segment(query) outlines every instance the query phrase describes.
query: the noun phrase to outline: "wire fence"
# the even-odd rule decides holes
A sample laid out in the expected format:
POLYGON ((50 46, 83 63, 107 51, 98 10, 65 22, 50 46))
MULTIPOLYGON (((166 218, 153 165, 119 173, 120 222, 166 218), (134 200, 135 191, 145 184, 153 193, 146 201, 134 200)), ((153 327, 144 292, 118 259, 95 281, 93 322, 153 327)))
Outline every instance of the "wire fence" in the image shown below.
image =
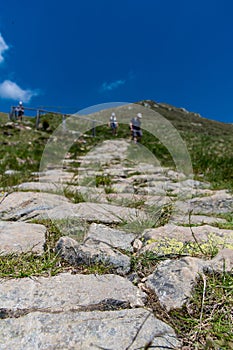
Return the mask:
MULTIPOLYGON (((56 116, 57 115, 62 116, 62 125, 65 131, 66 129, 66 119, 71 116, 75 116, 74 115, 74 114, 58 112, 56 111, 52 111, 45 109, 39 108, 35 108, 23 107, 23 111, 30 111, 34 112, 35 124, 35 128, 38 129, 40 124, 41 118, 41 116, 48 114, 56 116)), ((18 106, 11 106, 11 109, 9 113, 9 120, 13 121, 17 121, 19 119, 18 114, 18 106)), ((92 119, 81 116, 77 114, 78 115, 75 115, 77 118, 81 118, 92 123, 92 136, 96 136, 96 126, 98 122, 97 120, 92 119)))

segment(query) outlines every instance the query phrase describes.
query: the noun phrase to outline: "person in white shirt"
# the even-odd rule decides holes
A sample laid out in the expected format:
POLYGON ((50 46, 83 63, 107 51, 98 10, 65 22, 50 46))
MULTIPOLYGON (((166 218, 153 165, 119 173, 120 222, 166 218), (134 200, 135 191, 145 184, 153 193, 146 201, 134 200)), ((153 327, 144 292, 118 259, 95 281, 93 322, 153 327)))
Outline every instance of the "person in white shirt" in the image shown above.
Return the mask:
POLYGON ((16 108, 16 115, 18 120, 22 121, 22 117, 24 114, 24 109, 22 101, 21 100, 16 108))
POLYGON ((113 112, 110 117, 109 122, 108 124, 112 131, 112 133, 115 137, 117 135, 117 131, 118 125, 117 119, 115 113, 113 112))

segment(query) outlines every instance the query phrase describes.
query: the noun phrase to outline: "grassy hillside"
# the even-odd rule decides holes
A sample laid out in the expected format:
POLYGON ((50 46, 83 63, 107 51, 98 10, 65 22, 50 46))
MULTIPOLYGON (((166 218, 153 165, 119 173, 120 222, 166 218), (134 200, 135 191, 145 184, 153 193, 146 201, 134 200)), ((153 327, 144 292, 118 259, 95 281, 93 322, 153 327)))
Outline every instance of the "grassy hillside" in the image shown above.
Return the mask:
MULTIPOLYGON (((233 158, 233 124, 227 124, 203 118, 198 113, 188 112, 181 108, 177 108, 166 104, 159 104, 152 101, 141 101, 136 104, 144 106, 143 114, 146 118, 147 113, 157 112, 168 120, 175 128, 185 142, 191 158, 194 174, 196 178, 208 181, 212 183, 212 187, 220 189, 223 188, 233 189, 233 174, 232 170, 233 158)), ((157 138, 147 131, 143 131, 143 135, 142 144, 155 154, 163 166, 174 166, 172 158, 168 150, 157 138)), ((111 137, 109 130, 106 126, 102 126, 97 129, 97 138, 91 142, 97 142, 106 137, 111 137)), ((119 107, 115 110, 119 117, 119 121, 124 117, 126 112, 128 115, 128 120, 135 115, 134 109, 127 110, 127 108, 119 107)), ((120 124, 118 137, 129 138, 129 132, 128 125, 120 124)), ((91 115, 97 119, 98 113, 91 115)), ((102 111, 103 115, 106 112, 102 111)))
POLYGON ((138 103, 144 105, 145 105, 162 115, 170 121, 179 132, 186 143, 191 156, 194 173, 197 177, 202 176, 216 187, 221 188, 227 187, 233 189, 233 174, 232 170, 233 158, 233 124, 227 124, 203 118, 198 113, 188 112, 181 108, 177 108, 166 104, 157 104, 152 101, 143 101, 138 103))
MULTIPOLYGON (((159 113, 172 123, 186 143, 191 157, 194 173, 196 177, 212 182, 213 188, 226 188, 233 189, 233 174, 232 170, 233 158, 233 124, 227 124, 203 118, 196 113, 188 112, 181 108, 177 108, 166 104, 156 103, 152 101, 142 101, 137 104, 144 106, 146 111, 154 111, 159 113)), ((44 147, 53 131, 62 121, 61 117, 54 115, 46 115, 41 118, 41 128, 35 131, 35 119, 24 117, 22 124, 9 122, 8 115, 0 112, 0 177, 1 187, 7 187, 29 179, 31 172, 39 169, 40 160, 44 147), (16 172, 10 176, 4 172, 14 170, 21 172, 20 177, 16 172)), ((107 125, 101 125, 96 130, 96 138, 91 137, 91 131, 87 133, 85 145, 77 142, 72 145, 70 151, 73 158, 88 151, 93 145, 107 138, 111 138, 112 136, 107 125)), ((142 144, 154 153, 161 163, 166 166, 174 166, 172 158, 169 152, 161 142, 148 132, 146 130, 143 137, 142 144)), ((124 124, 120 125, 118 137, 129 138, 129 130, 128 125, 124 124)), ((98 119, 98 113, 92 114, 92 118, 98 119)), ((130 113, 128 110, 129 120, 133 114, 133 109, 130 113)), ((118 106, 117 113, 120 116, 122 112, 118 106)), ((109 111, 102 111, 109 116, 109 111)))

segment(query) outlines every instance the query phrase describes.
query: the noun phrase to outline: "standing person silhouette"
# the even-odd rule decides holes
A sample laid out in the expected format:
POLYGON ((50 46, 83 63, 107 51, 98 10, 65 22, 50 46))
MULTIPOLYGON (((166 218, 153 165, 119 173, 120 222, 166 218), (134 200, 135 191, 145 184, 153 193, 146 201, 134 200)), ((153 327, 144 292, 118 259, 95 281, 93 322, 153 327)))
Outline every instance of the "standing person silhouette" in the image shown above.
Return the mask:
POLYGON ((140 142, 142 137, 141 122, 142 114, 140 113, 138 113, 136 117, 132 118, 130 122, 130 127, 132 139, 135 143, 140 142))
POLYGON ((22 117, 24 114, 24 109, 22 101, 21 100, 16 108, 17 119, 21 121, 22 121, 22 117))
POLYGON ((118 125, 117 119, 115 113, 113 112, 110 117, 108 125, 110 125, 108 126, 112 129, 112 133, 115 137, 117 135, 117 131, 118 125))

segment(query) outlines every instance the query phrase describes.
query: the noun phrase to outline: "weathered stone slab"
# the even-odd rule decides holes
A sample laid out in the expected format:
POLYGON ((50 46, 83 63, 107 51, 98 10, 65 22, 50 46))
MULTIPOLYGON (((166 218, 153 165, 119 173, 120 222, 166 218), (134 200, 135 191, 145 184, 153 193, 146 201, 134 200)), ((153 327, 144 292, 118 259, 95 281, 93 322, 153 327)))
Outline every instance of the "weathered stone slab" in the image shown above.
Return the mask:
MULTIPOLYGON (((125 220, 130 221, 145 218, 144 212, 136 209, 112 205, 104 203, 102 204, 86 202, 75 204, 67 204, 61 205, 50 210, 45 215, 52 219, 57 219, 78 218, 86 220, 89 222, 93 222, 94 221, 102 223, 120 223, 125 220)), ((40 217, 43 218, 45 214, 41 213, 40 217)))
POLYGON ((196 238, 200 244, 206 242, 214 247, 221 249, 228 247, 233 249, 233 230, 227 230, 207 225, 192 227, 192 231, 191 231, 190 227, 177 226, 173 224, 169 224, 153 229, 148 229, 144 231, 142 236, 144 239, 144 241, 152 242, 144 246, 141 251, 142 252, 148 251, 148 250, 161 252, 169 246, 173 253, 180 253, 176 249, 181 250, 183 244, 190 242, 195 242, 192 232, 193 232, 196 238), (182 243, 180 246, 179 243, 182 243))
POLYGON ((202 182, 197 180, 189 179, 185 180, 180 182, 181 187, 187 187, 197 189, 208 189, 210 186, 210 184, 206 182, 202 182))
POLYGON ((191 215, 190 222, 189 221, 189 215, 185 214, 183 215, 175 215, 170 218, 170 223, 177 224, 175 225, 180 225, 189 224, 191 221, 191 224, 198 225, 209 224, 209 225, 217 223, 224 223, 228 222, 224 219, 216 217, 201 215, 191 215))
POLYGON ((136 235, 132 233, 127 233, 124 231, 113 229, 105 225, 94 223, 90 225, 88 232, 85 238, 85 243, 88 243, 88 241, 92 240, 92 241, 105 243, 114 248, 120 248, 125 250, 132 251, 132 246, 133 242, 136 237, 136 235))
MULTIPOLYGON (((151 164, 137 164, 133 166, 133 163, 131 162, 123 165, 123 168, 127 177, 129 178, 129 181, 133 176, 137 177, 137 175, 141 176, 145 175, 144 176, 150 175, 153 177, 156 175, 160 176, 160 174, 164 174, 167 168, 161 168, 159 165, 158 167, 151 164)), ((124 162, 125 163, 128 161, 124 162)))
POLYGON ((135 170, 136 170, 144 174, 161 174, 167 173, 168 168, 162 167, 157 165, 151 164, 140 162, 139 161, 139 165, 138 163, 136 167, 135 165, 135 170))
POLYGON ((126 181, 127 182, 116 183, 111 186, 111 188, 112 188, 114 192, 121 193, 134 193, 134 187, 131 185, 126 181))
POLYGON ((123 168, 121 164, 117 165, 117 164, 113 166, 115 167, 113 167, 108 168, 107 166, 105 170, 104 168, 104 172, 106 175, 110 175, 111 177, 120 178, 118 179, 125 178, 126 176, 125 169, 123 168))
POLYGON ((210 272, 213 273, 232 273, 233 269, 233 249, 222 249, 212 260, 204 260, 191 257, 187 257, 177 260, 167 260, 160 263, 152 274, 148 276, 147 280, 145 283, 147 287, 154 291, 160 302, 168 311, 177 308, 181 308, 191 296, 193 287, 194 287, 197 280, 202 273, 210 272))
POLYGON ((191 180, 191 179, 179 182, 175 182, 169 179, 164 179, 162 182, 159 178, 148 182, 143 183, 140 186, 140 181, 134 181, 138 182, 138 193, 142 193, 150 195, 164 195, 171 194, 178 197, 184 198, 191 198, 196 196, 200 196, 207 195, 209 196, 214 194, 215 192, 208 189, 209 184, 202 183, 198 181, 191 180))
POLYGON ((48 310, 52 311, 79 310, 81 307, 100 303, 104 300, 111 299, 118 301, 128 302, 131 307, 139 306, 143 306, 146 295, 125 278, 115 275, 72 275, 67 273, 63 273, 52 277, 44 277, 5 280, 0 285, 1 307, 6 309, 13 310, 21 309, 48 310))
POLYGON ((70 186, 65 186, 64 189, 73 193, 79 193, 83 195, 85 199, 89 197, 89 196, 95 198, 95 197, 97 198, 103 194, 105 194, 104 188, 87 186, 80 186, 68 185, 70 186))
POLYGON ((18 253, 26 252, 30 251, 38 253, 42 253, 45 241, 46 227, 42 225, 25 223, 23 222, 12 222, 0 221, 0 250, 1 254, 18 253))
MULTIPOLYGON (((84 201, 89 199, 93 202, 103 198, 103 193, 106 196, 103 188, 91 187, 80 186, 64 184, 60 183, 38 182, 27 182, 18 185, 14 187, 15 189, 23 191, 32 191, 49 192, 58 194, 64 196, 65 199, 66 197, 66 193, 68 192, 74 194, 78 194, 78 193, 83 196, 84 201)), ((107 202, 107 198, 104 198, 106 202, 107 202)))
POLYGON ((115 269, 117 274, 125 274, 129 272, 131 264, 129 256, 124 254, 105 243, 97 241, 89 240, 84 244, 78 244, 76 241, 69 237, 61 237, 57 243, 56 250, 61 257, 72 265, 84 264, 89 266, 90 264, 101 263, 111 267, 115 269))
POLYGON ((175 180, 175 181, 184 180, 186 179, 186 175, 182 173, 174 171, 175 170, 169 169, 167 167, 166 173, 168 174, 166 175, 170 177, 168 178, 175 180))
POLYGON ((20 184, 16 186, 14 186, 15 189, 23 191, 33 191, 50 192, 62 192, 65 186, 60 183, 39 182, 34 182, 36 181, 32 182, 25 182, 20 184))
POLYGON ((233 271, 233 249, 226 248, 222 250, 215 256, 215 257, 206 264, 206 268, 207 270, 212 272, 213 271, 221 274, 222 273, 232 273, 233 271))
POLYGON ((69 203, 69 201, 66 197, 58 195, 48 193, 30 192, 14 192, 5 197, 1 203, 0 210, 0 218, 3 218, 7 220, 21 220, 23 221, 29 218, 33 217, 37 215, 41 212, 45 212, 55 207, 65 203, 69 203))
MULTIPOLYGON (((164 181, 162 182, 170 181, 169 177, 165 175, 161 168, 161 173, 159 172, 152 174, 141 174, 133 175, 127 179, 132 183, 143 184, 149 184, 152 182, 161 181, 159 182, 164 181)), ((135 170, 136 172, 136 169, 135 170)))
POLYGON ((66 170, 58 169, 50 169, 52 170, 47 170, 42 173, 38 173, 38 175, 40 182, 53 183, 65 183, 75 181, 73 180, 77 177, 76 176, 74 173, 65 171, 66 170))
POLYGON ((145 206, 146 204, 148 207, 152 206, 156 206, 160 207, 169 203, 173 204, 172 203, 171 198, 170 198, 167 196, 161 195, 163 196, 148 196, 144 198, 147 198, 145 202, 145 206))
POLYGON ((194 198, 186 202, 181 201, 177 203, 177 209, 178 207, 181 212, 188 212, 191 210, 193 214, 213 214, 232 213, 233 211, 233 195, 224 190, 220 190, 222 191, 216 191, 215 194, 207 197, 194 198))
POLYGON ((163 349, 178 349, 180 345, 173 329, 169 326, 154 317, 152 313, 139 307, 138 309, 98 312, 65 312, 56 314, 35 312, 16 319, 5 319, 0 321, 0 348, 3 350, 15 349, 13 350, 29 350, 33 349, 50 350, 57 349, 64 350, 110 349, 119 350, 126 349, 131 350, 140 349, 144 349, 149 345, 154 348, 163 349))
POLYGON ((118 201, 120 204, 121 202, 124 207, 124 202, 126 207, 129 203, 132 206, 133 203, 140 201, 144 202, 145 201, 149 198, 154 198, 152 197, 151 197, 140 195, 133 193, 109 193, 108 195, 107 193, 107 198, 108 198, 110 202, 118 201))
POLYGON ((177 308, 181 308, 186 302, 191 295, 192 288, 198 275, 203 269, 205 265, 204 261, 197 258, 188 257, 178 260, 167 260, 160 263, 156 269, 153 274, 149 275, 146 282, 146 286, 155 292, 160 302, 168 311, 177 308))
POLYGON ((151 181, 151 182, 147 184, 148 185, 142 187, 138 187, 137 192, 137 193, 142 195, 159 196, 166 196, 168 192, 171 192, 175 190, 180 187, 179 183, 175 183, 168 181, 169 182, 157 181, 151 181))

